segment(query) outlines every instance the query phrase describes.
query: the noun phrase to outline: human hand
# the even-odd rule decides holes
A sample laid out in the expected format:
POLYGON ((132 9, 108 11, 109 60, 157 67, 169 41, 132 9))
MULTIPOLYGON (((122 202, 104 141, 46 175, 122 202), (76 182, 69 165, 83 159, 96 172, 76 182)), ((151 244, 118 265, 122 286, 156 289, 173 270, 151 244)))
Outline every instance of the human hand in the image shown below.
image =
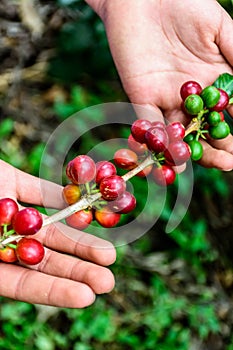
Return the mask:
MULTIPOLYGON (((93 303, 95 299, 96 294, 106 293, 111 291, 114 285, 114 277, 110 270, 104 267, 113 263, 116 257, 114 247, 108 242, 88 234, 73 229, 61 223, 42 228, 34 237, 41 241, 45 247, 45 256, 41 263, 37 265, 28 267, 18 264, 17 265, 0 262, 0 295, 14 299, 31 303, 57 306, 62 307, 83 308, 93 303)), ((54 208, 59 209, 63 208, 64 204, 62 197, 62 186, 40 179, 23 172, 0 160, 0 198, 9 197, 22 203, 40 205, 44 205, 48 208, 54 208), (42 196, 41 186, 46 194, 42 196)))
MULTIPOLYGON (((214 0, 190 0, 186 1, 178 0, 174 1, 170 0, 155 1, 149 0, 110 0, 86 0, 95 9, 104 21, 113 58, 125 90, 131 102, 147 107, 149 114, 149 118, 164 118, 170 121, 179 121, 188 124, 180 108, 181 102, 179 92, 181 85, 187 80, 196 80, 204 87, 211 84, 221 74, 227 72, 232 74, 233 56, 232 44, 233 40, 233 21, 223 8, 214 0)), ((224 170, 231 170, 233 166, 233 136, 228 136, 225 140, 213 140, 203 143, 205 151, 201 163, 205 167, 214 167, 224 170)), ((233 117, 233 107, 229 111, 233 117)))

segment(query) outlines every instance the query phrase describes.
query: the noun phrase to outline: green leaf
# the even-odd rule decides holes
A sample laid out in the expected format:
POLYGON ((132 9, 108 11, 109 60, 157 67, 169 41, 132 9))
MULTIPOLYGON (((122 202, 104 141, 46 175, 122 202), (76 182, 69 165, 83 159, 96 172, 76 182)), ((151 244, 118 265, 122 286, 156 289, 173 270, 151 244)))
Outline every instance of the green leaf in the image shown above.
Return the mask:
POLYGON ((226 91, 230 98, 233 97, 233 75, 232 75, 228 73, 223 73, 217 78, 213 84, 216 87, 226 91))

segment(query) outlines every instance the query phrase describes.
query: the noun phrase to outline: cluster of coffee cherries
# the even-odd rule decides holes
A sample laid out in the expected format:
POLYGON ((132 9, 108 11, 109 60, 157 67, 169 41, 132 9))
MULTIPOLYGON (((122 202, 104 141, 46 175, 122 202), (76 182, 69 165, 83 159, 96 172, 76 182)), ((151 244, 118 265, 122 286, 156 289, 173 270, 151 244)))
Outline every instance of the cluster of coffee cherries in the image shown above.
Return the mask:
POLYGON ((19 261, 20 262, 27 265, 34 265, 40 263, 44 256, 44 247, 37 239, 30 237, 39 231, 42 226, 43 221, 42 216, 38 210, 32 207, 28 207, 23 209, 19 209, 18 204, 12 198, 2 198, 0 201, 0 261, 11 263, 19 261), (5 244, 4 242, 10 242, 5 244))
POLYGON ((86 155, 80 155, 69 161, 66 167, 66 173, 67 177, 70 181, 63 189, 63 197, 67 204, 70 205, 75 203, 84 196, 88 196, 96 193, 100 193, 100 199, 97 200, 88 207, 77 211, 73 214, 66 218, 66 223, 71 227, 82 230, 89 226, 94 220, 104 227, 107 228, 113 227, 119 223, 122 214, 127 214, 134 210, 136 206, 136 199, 126 188, 126 182, 121 176, 117 175, 117 170, 115 166, 112 162, 106 160, 95 163, 95 161, 90 157, 86 155))
POLYGON ((205 139, 209 137, 213 139, 222 139, 226 137, 230 134, 230 128, 228 124, 224 119, 224 114, 223 112, 227 107, 229 103, 229 97, 226 91, 212 85, 204 88, 196 81, 187 81, 181 86, 180 93, 182 100, 182 108, 186 115, 192 118, 192 124, 196 126, 195 130, 187 135, 184 140, 189 144, 191 151, 191 158, 196 161, 200 160, 203 154, 203 149, 202 145, 199 141, 199 137, 205 139))

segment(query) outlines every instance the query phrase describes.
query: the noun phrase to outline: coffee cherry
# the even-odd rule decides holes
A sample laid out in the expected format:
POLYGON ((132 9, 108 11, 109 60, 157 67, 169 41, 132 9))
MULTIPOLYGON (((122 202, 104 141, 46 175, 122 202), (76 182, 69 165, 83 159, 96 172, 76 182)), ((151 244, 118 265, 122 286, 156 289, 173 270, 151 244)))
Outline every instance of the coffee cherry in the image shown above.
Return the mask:
POLYGON ((9 198, 4 198, 0 199, 0 226, 3 225, 7 225, 11 224, 12 219, 14 215, 18 212, 18 205, 13 199, 9 198))
POLYGON ((186 142, 179 140, 169 144, 168 148, 164 151, 165 160, 167 164, 174 165, 180 165, 184 163, 190 158, 191 154, 190 148, 186 142))
POLYGON ((115 165, 123 169, 130 170, 134 168, 135 168, 136 164, 137 164, 138 158, 137 154, 135 152, 131 150, 126 148, 127 149, 120 149, 116 151, 113 158, 114 160, 115 165))
POLYGON ((74 184, 67 184, 63 189, 63 197, 66 203, 70 205, 76 203, 81 197, 82 196, 81 191, 79 186, 74 184))
POLYGON ((99 184, 103 178, 113 175, 116 175, 117 171, 115 165, 112 163, 108 161, 100 161, 96 163, 96 178, 95 180, 97 184, 99 184))
POLYGON ((189 142, 189 146, 191 150, 191 158, 192 160, 197 161, 201 159, 203 155, 203 148, 202 144, 198 141, 197 140, 193 140, 189 142))
POLYGON ((18 260, 22 263, 29 265, 33 265, 37 264, 41 262, 43 258, 45 253, 43 245, 37 240, 33 238, 29 238, 23 237, 25 238, 22 238, 18 241, 16 249, 16 253, 18 260))
POLYGON ((183 140, 184 141, 187 143, 188 143, 195 139, 195 135, 191 133, 187 135, 186 135, 183 140))
POLYGON ((171 166, 167 165, 164 164, 159 167, 154 167, 152 171, 152 175, 154 182, 160 186, 167 186, 173 184, 176 178, 176 174, 174 170, 171 166))
POLYGON ((108 201, 111 201, 117 199, 117 197, 118 197, 123 194, 123 193, 126 189, 126 184, 124 180, 121 176, 116 175, 112 175, 104 178, 101 180, 99 188, 103 198, 104 199, 108 201))
POLYGON ((83 230, 89 226, 93 219, 93 217, 92 210, 86 209, 84 209, 76 212, 65 219, 65 220, 67 224, 68 225, 74 228, 81 230, 83 230))
POLYGON ((128 147, 133 151, 139 155, 141 155, 148 151, 147 145, 144 143, 137 142, 134 138, 132 134, 130 134, 128 138, 128 147))
POLYGON ((218 124, 221 120, 221 116, 220 113, 217 112, 217 111, 214 111, 210 112, 207 116, 206 120, 210 126, 214 126, 218 124))
POLYGON ((115 226, 119 223, 121 216, 121 214, 114 212, 107 207, 104 207, 95 211, 95 220, 103 227, 107 228, 111 228, 115 226))
POLYGON ((163 152, 167 147, 169 143, 168 135, 165 129, 162 129, 157 127, 153 127, 149 129, 148 129, 145 134, 145 140, 147 145, 150 150, 158 154, 159 153, 163 152))
POLYGON ((223 90, 218 88, 218 90, 220 93, 220 98, 217 104, 213 107, 210 109, 213 111, 221 112, 222 111, 228 106, 229 102, 229 97, 226 91, 223 90))
POLYGON ((109 202, 108 207, 114 212, 116 212, 122 214, 126 214, 134 210, 136 206, 136 198, 130 192, 126 191, 122 194, 122 195, 115 200, 116 201, 109 202))
POLYGON ((85 155, 80 155, 71 160, 68 164, 66 168, 66 174, 69 179, 70 180, 75 184, 84 184, 89 182, 93 180, 96 174, 96 169, 95 162, 89 156, 85 155))
POLYGON ((214 139, 222 139, 226 137, 230 134, 230 128, 228 124, 224 121, 222 121, 217 124, 217 125, 209 127, 209 135, 214 139))
POLYGON ((197 115, 204 107, 204 103, 202 99, 199 95, 193 94, 191 95, 190 95, 185 99, 184 104, 185 110, 191 115, 197 115))
POLYGON ((14 248, 7 246, 5 247, 0 249, 0 261, 6 262, 8 263, 12 263, 17 261, 18 259, 14 248))
POLYGON ((210 108, 214 107, 219 101, 220 99, 220 93, 218 89, 216 87, 212 86, 208 86, 204 88, 200 95, 202 99, 204 102, 205 107, 210 108))
POLYGON ((187 81, 181 86, 180 90, 180 94, 183 101, 190 95, 194 94, 199 95, 200 95, 201 91, 202 91, 202 87, 201 86, 198 82, 194 81, 187 81))
POLYGON ((27 235, 32 235, 38 232, 42 226, 43 221, 41 213, 36 209, 34 208, 28 207, 18 211, 14 216, 12 222, 12 226, 16 233, 20 235, 26 236, 27 235))
POLYGON ((151 122, 147 120, 142 119, 138 119, 132 124, 131 129, 132 136, 133 136, 135 140, 141 143, 145 143, 145 134, 147 130, 151 127, 151 122))
POLYGON ((166 126, 166 131, 168 135, 169 139, 169 142, 172 142, 178 140, 183 139, 185 135, 185 128, 183 124, 179 122, 174 122, 166 126))

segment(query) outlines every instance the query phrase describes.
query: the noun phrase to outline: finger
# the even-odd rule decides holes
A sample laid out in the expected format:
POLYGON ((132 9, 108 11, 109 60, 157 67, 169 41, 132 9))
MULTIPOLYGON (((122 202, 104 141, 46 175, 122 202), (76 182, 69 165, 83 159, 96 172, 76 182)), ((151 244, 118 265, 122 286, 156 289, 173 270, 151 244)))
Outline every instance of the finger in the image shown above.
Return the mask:
POLYGON ((63 187, 55 183, 42 179, 36 177, 17 169, 15 171, 16 177, 17 199, 21 201, 26 203, 30 203, 43 206, 48 208, 52 208, 61 209, 65 207, 65 202, 63 198, 62 193, 63 187))
POLYGON ((86 284, 97 294, 108 293, 113 289, 115 283, 114 278, 112 272, 108 269, 104 267, 88 262, 79 259, 74 257, 62 254, 46 249, 44 258, 40 264, 30 267, 46 274, 64 278, 80 282, 86 284))
POLYGON ((62 191, 63 187, 59 185, 46 180, 43 180, 17 169, 6 162, 0 160, 0 167, 2 171, 0 171, 1 193, 6 197, 16 198, 21 202, 34 204, 52 208, 60 209, 65 207, 65 203, 62 196, 62 191), (10 181, 11 186, 8 185, 10 181))
MULTIPOLYGON (((209 143, 201 141, 201 142, 203 146, 203 156, 200 162, 199 163, 203 166, 209 168, 216 168, 223 171, 229 171, 233 169, 233 155, 227 151, 226 151, 222 149, 217 149, 213 147, 209 143)), ((215 144, 216 146, 216 141, 215 144)), ((220 148, 220 143, 219 146, 220 148)))
POLYGON ((42 228, 34 237, 39 239, 46 246, 52 249, 59 251, 65 252, 79 257, 85 260, 91 261, 97 264, 101 265, 106 266, 110 265, 114 263, 116 258, 116 251, 113 245, 109 242, 95 236, 72 228, 64 224, 60 223, 56 223, 47 227, 42 228))
POLYGON ((61 307, 78 308, 82 308, 91 305, 95 299, 95 294, 89 286, 85 284, 71 280, 50 276, 40 272, 11 264, 0 263, 0 295, 10 298, 35 304, 41 304, 61 307))

